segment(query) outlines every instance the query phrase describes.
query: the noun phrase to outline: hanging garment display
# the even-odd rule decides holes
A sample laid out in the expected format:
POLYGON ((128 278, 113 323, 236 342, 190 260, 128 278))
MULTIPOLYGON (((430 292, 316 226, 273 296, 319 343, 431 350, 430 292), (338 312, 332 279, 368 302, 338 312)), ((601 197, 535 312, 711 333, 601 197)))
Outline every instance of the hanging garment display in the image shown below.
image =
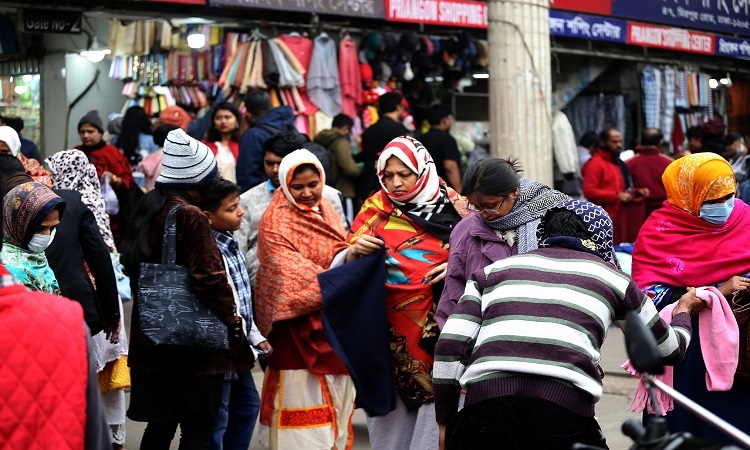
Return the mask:
POLYGON ((329 37, 325 32, 314 39, 314 47, 312 59, 309 71, 307 75, 307 88, 311 101, 327 115, 333 117, 339 114, 342 110, 341 89, 339 82, 338 63, 335 41, 329 37))

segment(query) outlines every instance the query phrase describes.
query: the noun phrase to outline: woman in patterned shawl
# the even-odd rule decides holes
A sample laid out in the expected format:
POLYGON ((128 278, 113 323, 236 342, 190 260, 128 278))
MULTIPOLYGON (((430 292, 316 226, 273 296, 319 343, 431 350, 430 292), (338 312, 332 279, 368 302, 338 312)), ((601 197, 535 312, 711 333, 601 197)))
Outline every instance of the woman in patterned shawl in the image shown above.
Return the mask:
POLYGON ((377 171, 382 189, 366 200, 355 220, 348 241, 355 244, 362 236, 378 237, 384 241, 386 249, 386 294, 387 316, 390 325, 391 349, 397 394, 396 409, 385 416, 367 418, 371 447, 385 450, 438 448, 438 432, 433 401, 432 374, 434 348, 439 332, 434 317, 436 304, 442 290, 448 258, 448 244, 451 231, 461 217, 469 214, 467 201, 444 183, 437 174, 435 163, 426 148, 417 140, 407 137, 400 137, 391 141, 380 154, 377 171))
POLYGON ((52 176, 52 189, 65 189, 74 190, 80 193, 83 202, 94 215, 99 229, 110 252, 117 252, 110 224, 109 216, 105 210, 105 204, 101 194, 101 186, 97 175, 95 166, 89 162, 88 157, 80 150, 73 149, 57 152, 44 160, 50 169, 52 176))
MULTIPOLYGON (((274 449, 350 449, 353 442, 351 422, 354 407, 355 389, 344 362, 334 352, 323 333, 322 316, 323 302, 317 275, 331 267, 337 252, 345 246, 346 229, 331 203, 322 196, 325 174, 320 161, 309 151, 302 149, 291 153, 282 160, 279 169, 280 186, 260 221, 258 245, 259 268, 256 280, 255 317, 259 329, 272 345, 274 352, 269 356, 262 393, 259 436, 262 442, 274 449)), ((352 246, 342 259, 351 259, 353 254, 364 254, 365 242, 352 246)))
POLYGON ((476 270, 480 270, 493 262, 512 255, 525 253, 538 247, 536 232, 541 220, 548 210, 571 198, 543 184, 519 176, 520 166, 517 161, 497 158, 486 158, 472 165, 463 177, 462 194, 466 196, 475 213, 460 222, 451 234, 448 272, 436 314, 438 325, 442 327, 462 295, 467 281, 476 270))
MULTIPOLYGON (((741 200, 735 199, 736 183, 732 168, 728 162, 717 154, 706 152, 687 156, 670 163, 662 177, 667 194, 667 200, 660 209, 654 212, 644 224, 634 246, 632 275, 637 284, 654 302, 659 310, 678 299, 690 287, 715 286, 730 301, 734 293, 748 290, 750 271, 750 208, 741 200)), ((693 335, 683 361, 674 369, 674 387, 678 390, 746 433, 750 432, 750 416, 747 412, 747 406, 750 402, 750 379, 736 377, 731 390, 724 392, 709 391, 704 380, 706 372, 699 333, 704 330, 698 324, 697 314, 692 323, 693 335)), ((674 410, 666 415, 668 428, 673 432, 688 431, 703 438, 729 442, 723 434, 676 404, 674 410)), ((722 333, 714 333, 711 339, 722 340, 722 333)))
POLYGON ((55 231, 65 207, 65 202, 47 187, 37 182, 28 182, 17 186, 7 193, 3 200, 3 224, 4 244, 0 253, 0 261, 16 279, 30 289, 60 295, 59 285, 52 270, 49 266, 44 251, 54 238, 55 231))

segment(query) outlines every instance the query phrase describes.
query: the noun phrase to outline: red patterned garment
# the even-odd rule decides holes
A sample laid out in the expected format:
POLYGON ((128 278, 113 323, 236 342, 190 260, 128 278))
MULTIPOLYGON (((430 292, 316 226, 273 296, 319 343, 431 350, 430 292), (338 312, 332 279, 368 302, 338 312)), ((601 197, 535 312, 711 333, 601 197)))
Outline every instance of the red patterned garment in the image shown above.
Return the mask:
POLYGON ((393 140, 383 151, 378 162, 378 174, 383 188, 366 201, 354 221, 348 240, 352 244, 362 233, 384 239, 386 250, 386 293, 387 317, 391 327, 391 350, 393 358, 397 391, 407 408, 413 409, 433 400, 432 375, 434 346, 440 333, 434 318, 436 306, 443 284, 432 285, 424 277, 429 271, 449 260, 449 237, 452 226, 469 213, 467 200, 450 188, 437 176, 432 158, 419 141, 403 137, 393 140), (399 197, 391 196, 383 181, 383 173, 386 162, 391 157, 396 157, 419 176, 413 189, 399 197))
POLYGON ((337 252, 346 247, 344 225, 330 202, 322 197, 315 208, 296 204, 288 188, 294 169, 301 164, 314 163, 323 174, 320 162, 308 150, 297 150, 283 159, 279 171, 281 188, 277 190, 259 225, 258 253, 259 265, 256 279, 255 320, 259 329, 275 350, 268 358, 261 401, 260 422, 262 427, 269 427, 270 448, 301 448, 305 447, 351 449, 352 444, 351 421, 354 405, 354 387, 345 365, 328 343, 323 330, 322 319, 323 302, 317 275, 330 267, 337 252))

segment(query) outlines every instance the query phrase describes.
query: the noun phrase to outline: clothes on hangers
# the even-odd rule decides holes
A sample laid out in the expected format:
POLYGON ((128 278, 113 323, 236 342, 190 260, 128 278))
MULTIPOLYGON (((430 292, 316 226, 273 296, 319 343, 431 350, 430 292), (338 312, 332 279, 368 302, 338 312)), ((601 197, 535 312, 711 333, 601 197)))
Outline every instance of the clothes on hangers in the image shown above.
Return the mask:
POLYGON ((351 118, 357 117, 357 111, 362 107, 362 82, 361 73, 359 65, 357 45, 349 36, 340 42, 339 49, 339 76, 341 89, 342 105, 342 112, 351 118))
POLYGON ((314 47, 311 64, 307 76, 307 89, 311 101, 327 115, 333 117, 340 113, 342 109, 341 89, 339 81, 338 61, 335 42, 325 32, 314 39, 314 47))

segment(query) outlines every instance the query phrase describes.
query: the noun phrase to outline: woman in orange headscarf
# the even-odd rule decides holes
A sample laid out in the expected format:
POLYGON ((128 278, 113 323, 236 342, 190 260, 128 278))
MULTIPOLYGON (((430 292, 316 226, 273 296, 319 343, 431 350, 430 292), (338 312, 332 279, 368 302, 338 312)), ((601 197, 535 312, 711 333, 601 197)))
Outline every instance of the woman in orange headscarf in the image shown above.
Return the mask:
MULTIPOLYGON (((661 208, 653 213, 643 226, 634 247, 632 275, 637 284, 654 302, 659 310, 678 299, 689 287, 716 286, 725 297, 730 299, 735 291, 748 291, 750 267, 750 208, 741 200, 735 198, 736 183, 731 166, 721 157, 713 153, 697 153, 678 159, 669 165, 662 177, 668 198, 661 208)), ((683 362, 674 369, 674 387, 678 390, 745 432, 750 432, 750 416, 747 412, 747 406, 750 402, 750 380, 736 378, 731 390, 724 392, 708 391, 705 381, 706 366, 702 356, 698 324, 696 315, 693 319, 693 336, 683 362)), ((719 432, 676 404, 674 410, 667 414, 668 429, 673 432, 687 431, 704 438, 727 440, 719 432)), ((722 333, 716 333, 711 339, 722 339, 722 333)))

